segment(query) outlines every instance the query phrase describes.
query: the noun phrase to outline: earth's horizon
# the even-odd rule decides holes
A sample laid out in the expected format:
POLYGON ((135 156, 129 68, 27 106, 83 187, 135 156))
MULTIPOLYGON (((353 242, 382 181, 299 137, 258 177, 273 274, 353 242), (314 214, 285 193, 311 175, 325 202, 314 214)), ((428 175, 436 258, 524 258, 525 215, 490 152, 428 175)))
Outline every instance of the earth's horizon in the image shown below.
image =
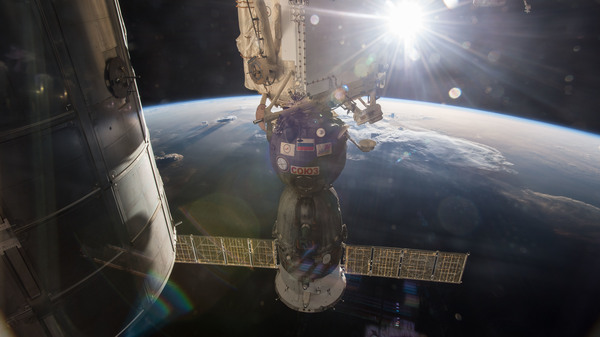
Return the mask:
MULTIPOLYGON (((600 263, 596 257, 600 250, 600 136, 586 132, 516 117, 446 105, 381 98, 384 119, 376 124, 358 126, 342 111, 338 112, 354 139, 371 138, 379 143, 372 152, 362 153, 349 143, 346 168, 333 184, 340 198, 343 219, 349 231, 348 243, 471 253, 461 286, 365 277, 349 277, 344 300, 333 311, 308 317, 299 316, 275 300, 272 271, 251 270, 195 265, 176 265, 171 280, 190 302, 190 308, 173 308, 155 318, 165 333, 228 335, 328 335, 339 333, 365 337, 374 327, 380 335, 473 336, 541 336, 582 335, 600 333, 593 325, 600 317, 596 303, 600 295, 600 263), (225 318, 236 319, 237 325, 226 324, 225 318)), ((242 96, 173 103, 143 109, 174 219, 184 223, 176 229, 181 234, 270 238, 282 185, 270 166, 266 136, 252 121, 260 96, 242 96)), ((165 292, 163 301, 173 300, 165 292)))

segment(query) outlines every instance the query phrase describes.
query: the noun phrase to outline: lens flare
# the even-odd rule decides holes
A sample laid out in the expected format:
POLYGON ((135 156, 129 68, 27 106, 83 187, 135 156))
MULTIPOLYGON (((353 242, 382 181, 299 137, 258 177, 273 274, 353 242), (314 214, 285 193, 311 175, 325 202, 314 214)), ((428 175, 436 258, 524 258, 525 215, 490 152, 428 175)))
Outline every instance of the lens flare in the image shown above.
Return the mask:
POLYGON ((310 19, 311 24, 315 25, 319 25, 318 24, 320 20, 319 16, 315 14, 311 16, 310 19))
POLYGON ((405 1, 406 2, 401 2, 391 6, 391 13, 388 19, 388 28, 390 32, 402 38, 411 38, 417 35, 423 27, 423 14, 421 8, 416 3, 405 1))
POLYGON ((450 89, 448 94, 450 98, 454 99, 458 99, 462 94, 462 93, 461 89, 457 87, 454 87, 450 89))

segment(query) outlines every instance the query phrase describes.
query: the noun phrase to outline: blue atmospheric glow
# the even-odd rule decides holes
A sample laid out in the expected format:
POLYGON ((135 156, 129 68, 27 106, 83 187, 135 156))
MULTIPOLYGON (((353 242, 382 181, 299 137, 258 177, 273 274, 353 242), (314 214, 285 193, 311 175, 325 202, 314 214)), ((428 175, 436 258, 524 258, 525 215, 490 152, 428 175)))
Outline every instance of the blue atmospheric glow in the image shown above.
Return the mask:
MULTIPOLYGON (((594 137, 600 137, 600 135, 590 132, 563 126, 533 119, 530 119, 514 116, 499 112, 480 110, 452 105, 447 105, 428 102, 402 99, 385 97, 381 97, 379 102, 389 102, 408 103, 419 106, 435 107, 459 111, 463 111, 481 114, 496 117, 505 118, 508 120, 512 120, 525 123, 534 123, 538 125, 550 127, 594 137)), ((149 115, 159 112, 162 109, 166 107, 175 107, 187 105, 195 105, 199 103, 205 104, 212 103, 221 103, 230 102, 233 100, 255 100, 257 106, 260 100, 260 96, 237 96, 213 98, 201 99, 193 101, 187 101, 170 103, 150 106, 144 108, 144 114, 149 115)))

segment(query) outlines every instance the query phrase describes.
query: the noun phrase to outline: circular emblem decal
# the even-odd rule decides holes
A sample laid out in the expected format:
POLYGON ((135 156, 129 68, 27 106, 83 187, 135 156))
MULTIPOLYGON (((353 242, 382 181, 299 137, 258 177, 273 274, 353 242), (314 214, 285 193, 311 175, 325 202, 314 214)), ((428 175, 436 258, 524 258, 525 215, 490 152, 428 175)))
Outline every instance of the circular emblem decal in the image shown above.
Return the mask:
POLYGON ((278 157, 276 162, 278 166, 281 171, 287 171, 288 169, 288 164, 287 160, 281 157, 278 157))
POLYGON ((316 135, 319 137, 324 137, 326 135, 326 131, 322 128, 318 128, 316 131, 316 135))

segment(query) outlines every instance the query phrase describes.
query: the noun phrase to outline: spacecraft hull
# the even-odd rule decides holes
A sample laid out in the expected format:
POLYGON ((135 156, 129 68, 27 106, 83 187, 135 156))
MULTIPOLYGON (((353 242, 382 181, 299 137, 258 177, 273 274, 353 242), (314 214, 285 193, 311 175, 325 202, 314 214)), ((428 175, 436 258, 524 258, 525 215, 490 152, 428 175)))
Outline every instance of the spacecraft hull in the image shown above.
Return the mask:
POLYGON ((129 58, 124 27, 117 1, 108 0, 78 1, 1 2, 0 19, 3 26, 0 41, 9 56, 0 63, 0 87, 0 107, 3 116, 0 126, 0 250, 3 260, 0 264, 0 310, 10 330, 18 336, 97 336, 118 335, 153 303, 166 283, 175 259, 175 235, 161 179, 157 170, 129 58))
POLYGON ((305 284, 297 279, 289 273, 282 267, 279 268, 275 279, 275 288, 278 295, 282 302, 292 309, 300 312, 309 313, 316 313, 324 311, 334 306, 342 298, 346 284, 346 279, 342 269, 339 265, 328 274, 305 284))
POLYGON ((279 204, 277 220, 275 225, 274 232, 279 260, 279 270, 275 282, 277 291, 283 302, 292 309, 304 312, 317 312, 325 310, 334 305, 343 293, 345 286, 345 277, 340 265, 343 252, 343 242, 346 236, 346 228, 342 221, 338 197, 333 187, 309 194, 301 194, 293 187, 288 185, 282 193, 279 204))

